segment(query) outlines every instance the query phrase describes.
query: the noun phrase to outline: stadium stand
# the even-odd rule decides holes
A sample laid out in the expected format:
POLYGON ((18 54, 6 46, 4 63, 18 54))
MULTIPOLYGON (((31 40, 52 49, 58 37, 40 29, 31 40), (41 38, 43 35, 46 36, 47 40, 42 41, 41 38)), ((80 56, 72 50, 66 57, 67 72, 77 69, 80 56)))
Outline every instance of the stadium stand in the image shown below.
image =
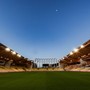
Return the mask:
POLYGON ((61 68, 63 68, 63 70, 70 71, 90 71, 90 40, 89 40, 77 48, 75 49, 67 55, 62 59, 60 61, 61 68))
POLYGON ((33 63, 30 59, 29 61, 28 58, 26 58, 19 54, 13 50, 4 45, 5 44, 0 43, 0 72, 13 72, 24 71, 28 71, 26 70, 30 71, 32 67, 33 63))

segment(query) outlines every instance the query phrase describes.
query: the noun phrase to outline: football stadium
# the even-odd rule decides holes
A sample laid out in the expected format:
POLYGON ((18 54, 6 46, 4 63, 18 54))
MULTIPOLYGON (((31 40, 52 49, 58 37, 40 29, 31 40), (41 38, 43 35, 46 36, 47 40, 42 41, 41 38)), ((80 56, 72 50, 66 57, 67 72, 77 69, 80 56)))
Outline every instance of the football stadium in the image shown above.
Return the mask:
POLYGON ((0 86, 1 90, 14 90, 18 89, 23 90, 56 90, 68 90, 66 89, 73 90, 90 90, 90 70, 90 40, 89 40, 80 46, 76 48, 63 58, 59 60, 53 59, 45 59, 36 58, 36 60, 30 60, 27 58, 14 51, 13 49, 8 48, 8 46, 3 45, 5 44, 0 43, 0 86), (38 67, 37 63, 35 63, 39 60, 40 62, 40 59, 43 63, 42 67, 38 67), (52 65, 52 60, 56 60, 55 61, 52 65), (46 62, 49 61, 49 63, 46 62))
POLYGON ((0 0, 0 90, 90 90, 90 0, 0 0))

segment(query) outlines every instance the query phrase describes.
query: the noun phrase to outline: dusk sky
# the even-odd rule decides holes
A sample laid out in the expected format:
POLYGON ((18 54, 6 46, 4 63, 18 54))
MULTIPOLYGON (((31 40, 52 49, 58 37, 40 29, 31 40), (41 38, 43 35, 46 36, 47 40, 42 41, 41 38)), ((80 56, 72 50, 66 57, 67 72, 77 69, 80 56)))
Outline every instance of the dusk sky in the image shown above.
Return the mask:
POLYGON ((90 0, 0 0, 0 42, 4 44, 22 55, 30 59, 39 58, 55 58, 59 59, 66 55, 75 48, 79 46, 85 42, 90 39, 90 0))

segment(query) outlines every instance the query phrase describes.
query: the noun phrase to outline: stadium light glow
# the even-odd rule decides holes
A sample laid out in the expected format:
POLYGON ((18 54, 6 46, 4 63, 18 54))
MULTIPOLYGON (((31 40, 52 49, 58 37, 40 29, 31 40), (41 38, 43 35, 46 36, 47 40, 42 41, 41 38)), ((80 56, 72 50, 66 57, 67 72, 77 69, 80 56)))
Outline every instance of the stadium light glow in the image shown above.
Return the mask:
POLYGON ((19 57, 21 57, 21 55, 19 54, 16 55, 19 57))
POLYGON ((76 48, 75 50, 74 48, 74 52, 78 52, 80 50, 76 48))
POLYGON ((10 50, 10 48, 5 48, 5 50, 9 52, 10 50))
POLYGON ((65 59, 64 56, 63 59, 65 59))
POLYGON ((15 55, 17 53, 14 51, 12 51, 12 54, 15 55))
POLYGON ((84 48, 84 45, 81 45, 80 48, 84 48))
POLYGON ((70 52, 70 55, 73 55, 73 52, 70 52))

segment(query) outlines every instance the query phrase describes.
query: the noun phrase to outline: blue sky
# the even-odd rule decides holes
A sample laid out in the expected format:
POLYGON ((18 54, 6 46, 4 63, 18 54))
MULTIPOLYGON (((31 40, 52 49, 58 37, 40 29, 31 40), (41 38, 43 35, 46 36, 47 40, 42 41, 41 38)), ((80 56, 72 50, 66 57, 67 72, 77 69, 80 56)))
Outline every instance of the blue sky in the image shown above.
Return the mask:
POLYGON ((66 55, 75 48, 87 41, 89 38, 90 40, 90 0, 0 0, 0 42, 8 46, 14 50, 22 55, 31 59, 38 58, 61 58, 66 55))

